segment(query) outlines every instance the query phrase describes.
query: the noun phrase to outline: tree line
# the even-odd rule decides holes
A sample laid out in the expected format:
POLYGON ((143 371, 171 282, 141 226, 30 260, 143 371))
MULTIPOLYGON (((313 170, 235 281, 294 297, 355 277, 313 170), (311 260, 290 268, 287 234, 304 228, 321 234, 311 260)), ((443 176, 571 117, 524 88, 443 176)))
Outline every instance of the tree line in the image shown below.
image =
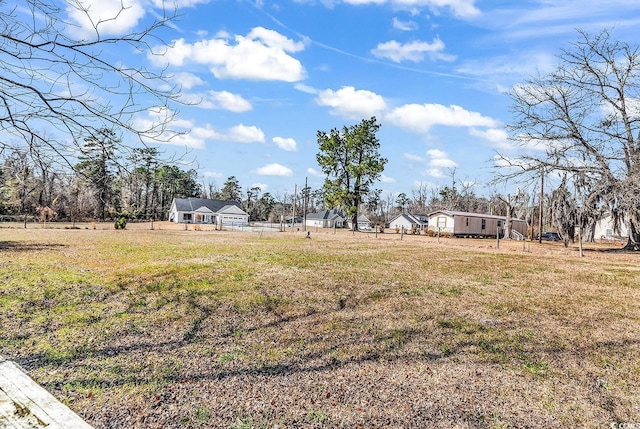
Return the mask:
MULTIPOLYGON (((177 197, 196 197, 238 201, 253 221, 279 222, 308 213, 335 208, 344 209, 346 215, 364 214, 375 224, 383 226, 400 213, 426 215, 437 210, 443 210, 484 213, 524 219, 531 225, 541 217, 536 195, 518 191, 515 195, 502 195, 497 193, 487 196, 476 195, 474 182, 456 182, 456 169, 449 170, 451 184, 439 187, 420 183, 407 193, 383 192, 370 186, 374 180, 360 181, 359 195, 356 199, 344 190, 348 187, 333 176, 329 168, 326 182, 318 190, 304 185, 298 192, 264 192, 257 185, 243 188, 236 176, 230 176, 219 189, 214 182, 201 182, 195 169, 182 169, 175 164, 164 162, 158 149, 151 147, 139 147, 123 152, 121 142, 112 131, 104 129, 84 141, 76 162, 64 169, 46 149, 32 150, 11 149, 0 161, 0 215, 5 219, 86 221, 91 220, 112 220, 123 216, 130 220, 166 220, 173 199, 177 197)), ((578 226, 576 203, 564 179, 559 186, 543 195, 542 226, 559 231, 569 240, 573 240, 578 226)), ((360 127, 368 127, 375 132, 378 128, 374 118, 342 131, 343 137, 360 127)), ((597 218, 593 217, 583 225, 584 231, 592 230, 597 218)), ((335 154, 345 142, 333 141, 330 151, 335 154)), ((377 175, 383 162, 377 162, 372 170, 360 169, 377 175)), ((348 175, 349 166, 340 170, 342 175, 348 175)), ((319 133, 319 140, 324 141, 328 134, 319 133)), ((319 157, 327 147, 320 145, 319 157)), ((329 158, 328 163, 335 162, 336 157, 329 158)))
POLYGON ((102 129, 85 141, 75 162, 65 168, 56 157, 46 153, 44 149, 37 151, 16 147, 9 150, 0 162, 0 215, 13 218, 24 217, 65 220, 109 220, 122 216, 132 219, 165 220, 174 196, 200 196, 202 186, 198 183, 198 175, 194 169, 184 170, 175 165, 161 162, 158 149, 150 147, 131 148, 126 154, 119 151, 123 147, 113 131, 102 129))
MULTIPOLYGON (((400 211, 426 212, 440 208, 499 213, 503 209, 507 218, 518 215, 519 207, 530 207, 523 195, 476 197, 471 190, 455 182, 436 191, 419 189, 390 197, 375 187, 388 160, 380 156, 375 117, 355 125, 317 133, 319 149, 317 160, 326 178, 322 188, 314 191, 306 187, 292 196, 271 194, 253 186, 244 193, 233 176, 219 189, 199 183, 196 170, 184 170, 173 163, 162 161, 152 144, 171 141, 177 134, 170 126, 182 99, 179 86, 172 85, 169 71, 128 68, 105 55, 127 48, 151 55, 162 55, 162 48, 154 53, 151 47, 164 45, 159 35, 176 15, 163 9, 149 25, 120 36, 102 35, 103 23, 116 18, 125 6, 113 16, 97 19, 79 2, 65 1, 66 8, 51 0, 28 0, 23 7, 8 6, 3 16, 4 31, 0 35, 0 130, 0 214, 81 219, 105 219, 122 214, 134 219, 164 219, 175 196, 202 196, 241 200, 253 220, 272 219, 319 208, 339 208, 353 221, 364 211, 381 221, 400 211), (90 33, 80 37, 65 30, 78 26, 69 11, 85 16, 93 24, 90 33), (151 113, 156 120, 134 121, 134 117, 151 113), (123 144, 119 134, 138 141, 123 144)), ((579 229, 583 234, 598 220, 610 215, 615 231, 625 224, 630 232, 627 248, 640 251, 640 47, 614 39, 608 29, 593 35, 579 30, 579 40, 560 52, 557 66, 549 73, 535 75, 511 90, 513 120, 508 125, 512 147, 521 150, 496 155, 496 181, 518 183, 526 189, 546 176, 555 177, 562 185, 540 197, 552 213, 539 213, 568 238, 579 229)))

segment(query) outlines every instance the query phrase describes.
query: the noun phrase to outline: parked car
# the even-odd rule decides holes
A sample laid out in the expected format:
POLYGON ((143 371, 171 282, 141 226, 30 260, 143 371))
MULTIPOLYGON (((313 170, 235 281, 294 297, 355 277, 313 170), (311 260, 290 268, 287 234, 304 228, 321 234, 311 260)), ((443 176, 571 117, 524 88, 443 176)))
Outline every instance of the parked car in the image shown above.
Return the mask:
MULTIPOLYGON (((560 235, 556 232, 543 232, 542 235, 542 240, 549 241, 560 241, 561 239, 560 235)), ((539 240, 539 235, 535 235, 534 240, 539 240)))

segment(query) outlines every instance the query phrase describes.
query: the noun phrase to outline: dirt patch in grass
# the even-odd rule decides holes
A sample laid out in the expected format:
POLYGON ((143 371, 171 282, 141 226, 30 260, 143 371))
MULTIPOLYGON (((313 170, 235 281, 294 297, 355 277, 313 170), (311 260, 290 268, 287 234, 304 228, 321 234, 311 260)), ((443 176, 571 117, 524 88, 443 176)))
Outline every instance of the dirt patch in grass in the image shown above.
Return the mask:
POLYGON ((97 428, 314 427, 602 427, 614 422, 637 422, 640 417, 640 273, 637 256, 590 245, 582 259, 575 248, 555 243, 529 243, 488 240, 438 239, 422 236, 312 232, 310 240, 301 233, 273 233, 183 230, 160 223, 152 231, 0 229, 0 354, 19 363, 41 384, 97 428))

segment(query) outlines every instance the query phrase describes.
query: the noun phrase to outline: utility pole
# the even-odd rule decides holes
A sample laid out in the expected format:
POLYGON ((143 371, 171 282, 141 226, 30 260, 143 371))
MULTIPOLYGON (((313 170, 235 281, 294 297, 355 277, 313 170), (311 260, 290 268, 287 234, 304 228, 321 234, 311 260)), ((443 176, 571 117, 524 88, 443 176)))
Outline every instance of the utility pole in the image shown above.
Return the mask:
POLYGON ((297 183, 295 186, 294 184, 294 191, 292 209, 292 217, 291 228, 292 234, 294 231, 295 218, 296 208, 297 188, 297 183))
POLYGON ((538 241, 540 245, 542 242, 542 238, 543 216, 543 209, 544 187, 544 169, 542 166, 541 171, 541 185, 539 201, 539 232, 538 241))
POLYGON ((306 218, 308 202, 308 192, 309 194, 308 188, 308 184, 307 177, 305 177, 304 199, 303 222, 303 231, 307 232, 306 225, 306 218))

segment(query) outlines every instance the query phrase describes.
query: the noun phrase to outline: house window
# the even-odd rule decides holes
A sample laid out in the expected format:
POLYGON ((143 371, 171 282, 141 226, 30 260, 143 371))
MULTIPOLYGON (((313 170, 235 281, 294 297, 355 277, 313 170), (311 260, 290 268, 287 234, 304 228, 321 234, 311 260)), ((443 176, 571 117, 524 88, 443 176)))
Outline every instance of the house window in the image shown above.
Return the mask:
POLYGON ((446 217, 438 217, 438 223, 437 221, 438 227, 439 228, 445 228, 446 226, 446 217))
POLYGON ((486 221, 487 220, 483 219, 481 221, 481 229, 484 230, 486 229, 486 221))
POLYGON ((185 213, 183 216, 183 220, 186 222, 191 222, 192 218, 192 214, 190 213, 185 213))
POLYGON ((502 226, 502 221, 498 220, 500 221, 497 221, 497 226, 500 227, 502 226))

